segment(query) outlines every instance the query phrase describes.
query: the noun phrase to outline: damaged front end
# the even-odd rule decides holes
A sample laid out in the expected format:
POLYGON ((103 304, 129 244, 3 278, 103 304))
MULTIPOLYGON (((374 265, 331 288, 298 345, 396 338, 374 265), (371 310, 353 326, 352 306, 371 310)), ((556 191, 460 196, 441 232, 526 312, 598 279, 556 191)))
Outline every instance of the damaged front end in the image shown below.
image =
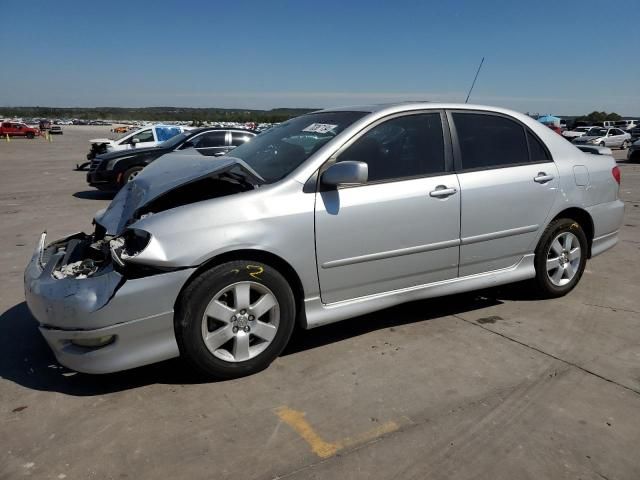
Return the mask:
MULTIPOLYGON (((39 323, 39 329, 60 363, 74 370, 89 373, 109 373, 176 357, 179 353, 173 329, 173 315, 174 303, 182 287, 194 270, 189 268, 166 271, 140 272, 137 266, 133 270, 118 265, 113 258, 115 248, 111 245, 112 239, 79 233, 44 246, 46 234, 42 235, 38 246, 25 272, 25 299, 30 310, 39 323)), ((119 255, 127 255, 126 250, 121 250, 119 255)))
POLYGON ((177 356, 179 352, 174 333, 173 316, 175 302, 184 284, 195 270, 196 266, 161 267, 154 264, 153 258, 138 258, 142 252, 153 250, 158 244, 149 232, 136 228, 136 221, 187 204, 258 188, 260 179, 233 159, 203 163, 198 159, 192 159, 199 167, 177 171, 175 166, 152 163, 149 174, 142 175, 122 189, 105 211, 96 216, 93 234, 78 233, 46 245, 46 232, 42 235, 31 260, 25 271, 25 298, 30 310, 39 323, 39 328, 61 364, 78 371, 90 373, 107 373, 145 365, 177 356))

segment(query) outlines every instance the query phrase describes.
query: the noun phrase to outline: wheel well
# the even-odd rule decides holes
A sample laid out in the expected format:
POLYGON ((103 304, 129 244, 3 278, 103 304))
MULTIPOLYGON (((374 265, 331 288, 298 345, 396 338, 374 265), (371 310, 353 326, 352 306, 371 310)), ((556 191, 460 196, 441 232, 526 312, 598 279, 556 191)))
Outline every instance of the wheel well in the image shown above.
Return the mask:
POLYGON ((555 216, 554 220, 561 218, 569 218, 578 222, 584 231, 588 241, 588 254, 587 258, 591 258, 591 249, 594 236, 594 227, 592 218, 588 212, 579 208, 574 207, 564 210, 555 216))
MULTIPOLYGON (((302 326, 306 324, 304 305, 304 291, 299 276, 290 264, 280 257, 269 252, 258 250, 244 249, 223 253, 208 260, 198 267, 183 286, 179 295, 178 299, 189 284, 203 272, 217 265, 227 262, 237 260, 252 260, 264 263, 274 268, 283 275, 291 287, 296 303, 296 323, 302 326)), ((178 300, 175 301, 177 306, 178 300)))

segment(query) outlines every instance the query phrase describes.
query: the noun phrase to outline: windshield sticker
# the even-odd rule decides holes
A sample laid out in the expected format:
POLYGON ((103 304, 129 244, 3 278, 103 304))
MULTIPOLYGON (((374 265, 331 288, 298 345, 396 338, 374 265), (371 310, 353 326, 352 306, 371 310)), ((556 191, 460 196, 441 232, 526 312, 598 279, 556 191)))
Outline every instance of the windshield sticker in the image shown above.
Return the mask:
POLYGON ((309 132, 318 133, 322 134, 331 132, 333 129, 337 127, 337 125, 326 124, 320 123, 314 123, 301 130, 304 132, 309 132))

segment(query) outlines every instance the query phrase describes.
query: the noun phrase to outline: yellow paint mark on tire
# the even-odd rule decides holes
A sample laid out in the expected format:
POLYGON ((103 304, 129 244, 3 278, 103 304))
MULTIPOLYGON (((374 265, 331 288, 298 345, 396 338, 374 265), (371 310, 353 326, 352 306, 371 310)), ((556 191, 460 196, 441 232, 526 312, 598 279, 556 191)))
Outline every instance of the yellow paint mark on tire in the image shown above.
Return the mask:
POLYGON ((252 269, 256 269, 256 271, 250 272, 249 273, 250 276, 258 280, 261 280, 259 276, 261 274, 264 272, 264 268, 262 266, 256 265, 246 265, 246 270, 252 269))

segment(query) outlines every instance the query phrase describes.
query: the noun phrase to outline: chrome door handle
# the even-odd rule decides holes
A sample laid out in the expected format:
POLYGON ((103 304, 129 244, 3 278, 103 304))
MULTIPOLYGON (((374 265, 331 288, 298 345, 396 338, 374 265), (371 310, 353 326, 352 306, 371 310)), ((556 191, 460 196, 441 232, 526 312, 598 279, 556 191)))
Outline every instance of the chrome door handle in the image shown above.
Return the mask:
POLYGON ((456 193, 457 193, 457 189, 455 188, 449 188, 444 185, 438 185, 435 190, 432 191, 428 194, 432 197, 440 198, 447 197, 456 193))
POLYGON ((543 184, 553 180, 553 175, 549 175, 544 172, 539 172, 537 176, 535 178, 534 176, 534 181, 538 183, 543 184))

